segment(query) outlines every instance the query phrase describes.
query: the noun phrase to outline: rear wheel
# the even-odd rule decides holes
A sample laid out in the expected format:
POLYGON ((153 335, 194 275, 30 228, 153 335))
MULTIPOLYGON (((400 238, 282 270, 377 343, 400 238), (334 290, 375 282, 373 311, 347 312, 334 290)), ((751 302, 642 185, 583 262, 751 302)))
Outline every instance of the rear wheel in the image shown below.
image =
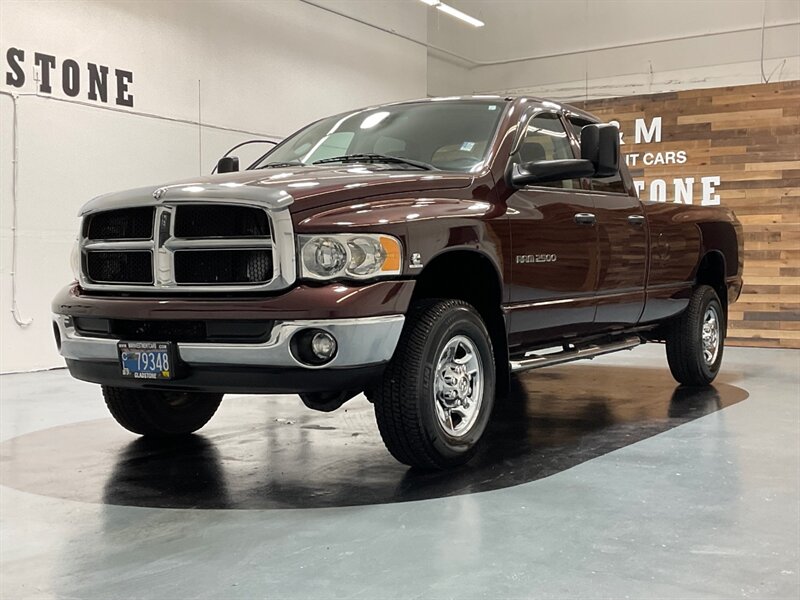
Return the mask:
POLYGON ((414 305, 409 313, 398 347, 380 385, 368 394, 374 403, 377 422, 384 442, 391 454, 399 461, 412 466, 429 469, 449 468, 465 463, 474 455, 492 412, 495 390, 495 368, 490 337, 481 317, 471 305, 458 300, 425 300, 414 305))
POLYGON ((685 385, 697 386, 708 385, 716 378, 721 365, 726 327, 725 314, 721 301, 713 288, 702 284, 694 290, 687 309, 671 323, 666 338, 666 346, 668 362, 673 376, 677 381, 685 385))
POLYGON ((106 386, 101 386, 107 407, 116 421, 131 432, 147 436, 164 437, 190 434, 198 430, 206 424, 215 413, 222 400, 222 394, 144 390, 106 386))

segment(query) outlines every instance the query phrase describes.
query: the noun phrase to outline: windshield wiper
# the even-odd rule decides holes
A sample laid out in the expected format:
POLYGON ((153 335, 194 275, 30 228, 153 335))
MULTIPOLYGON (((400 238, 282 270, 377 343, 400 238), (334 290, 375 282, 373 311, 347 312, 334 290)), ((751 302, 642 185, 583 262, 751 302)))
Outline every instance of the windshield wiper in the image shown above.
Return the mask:
POLYGON ((296 166, 306 166, 302 162, 298 161, 288 161, 284 162, 275 162, 267 163, 258 167, 256 167, 257 169, 272 168, 295 167, 296 166))
POLYGON ((342 163, 376 163, 403 164, 413 166, 425 170, 435 170, 435 167, 427 163, 404 158, 386 155, 369 153, 363 153, 359 154, 353 154, 327 158, 315 161, 311 164, 342 163))

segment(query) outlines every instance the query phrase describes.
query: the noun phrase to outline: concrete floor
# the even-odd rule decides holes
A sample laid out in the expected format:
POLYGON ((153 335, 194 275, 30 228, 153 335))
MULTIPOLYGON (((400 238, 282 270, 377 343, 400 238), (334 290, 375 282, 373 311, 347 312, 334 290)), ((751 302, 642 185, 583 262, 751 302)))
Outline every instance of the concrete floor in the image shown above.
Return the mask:
POLYGON ((50 598, 798 598, 800 588, 800 351, 727 348, 722 374, 712 390, 678 389, 670 378, 661 346, 645 346, 637 350, 524 375, 496 417, 486 449, 466 468, 448 475, 418 474, 394 463, 381 446, 368 403, 361 397, 331 415, 307 411, 295 397, 230 397, 210 424, 185 447, 149 443, 124 432, 108 417, 96 386, 71 380, 65 371, 0 376, 0 598, 50 598))

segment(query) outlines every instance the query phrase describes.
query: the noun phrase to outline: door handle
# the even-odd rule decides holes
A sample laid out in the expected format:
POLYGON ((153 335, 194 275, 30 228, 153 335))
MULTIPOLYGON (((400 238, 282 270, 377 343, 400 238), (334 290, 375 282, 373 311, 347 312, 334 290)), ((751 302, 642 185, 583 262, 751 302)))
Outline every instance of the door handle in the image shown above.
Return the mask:
POLYGON ((577 213, 574 215, 574 219, 577 224, 588 225, 594 225, 596 222, 596 218, 595 214, 591 213, 577 213))
POLYGON ((631 215, 627 217, 629 224, 635 226, 640 226, 644 225, 645 221, 645 217, 642 215, 631 215))

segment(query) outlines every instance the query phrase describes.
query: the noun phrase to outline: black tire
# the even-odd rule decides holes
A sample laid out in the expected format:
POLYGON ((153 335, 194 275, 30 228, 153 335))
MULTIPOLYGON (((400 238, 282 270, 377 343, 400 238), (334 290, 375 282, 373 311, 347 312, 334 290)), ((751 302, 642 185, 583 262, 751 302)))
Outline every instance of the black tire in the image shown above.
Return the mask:
POLYGON ((694 289, 689 305, 681 315, 675 318, 668 328, 666 336, 666 347, 668 362, 672 375, 679 383, 690 386, 702 386, 710 384, 716 377, 721 366, 726 328, 725 313, 721 302, 713 287, 702 285, 694 289), (718 347, 715 357, 712 353, 710 361, 704 352, 703 333, 704 322, 709 311, 715 311, 718 321, 717 331, 718 347))
MULTIPOLYGON (((426 469, 447 469, 466 463, 474 454, 490 417, 494 403, 496 373, 490 336, 481 318, 475 309, 465 302, 456 300, 426 300, 416 303, 409 312, 401 338, 381 382, 369 395, 374 404, 378 427, 387 449, 399 461, 410 466, 426 469), (465 338, 475 351, 472 355, 480 366, 483 381, 482 394, 474 388, 478 378, 468 378, 470 394, 474 394, 475 407, 472 419, 463 421, 464 430, 454 436, 446 431, 437 414, 436 395, 434 391, 437 363, 446 346, 465 338)), ((455 425, 451 411, 449 425, 455 425)))
POLYGON ((205 425, 215 413, 222 400, 222 394, 142 390, 107 386, 103 385, 102 390, 107 407, 116 421, 127 430, 144 436, 167 437, 185 435, 195 432, 205 425))

